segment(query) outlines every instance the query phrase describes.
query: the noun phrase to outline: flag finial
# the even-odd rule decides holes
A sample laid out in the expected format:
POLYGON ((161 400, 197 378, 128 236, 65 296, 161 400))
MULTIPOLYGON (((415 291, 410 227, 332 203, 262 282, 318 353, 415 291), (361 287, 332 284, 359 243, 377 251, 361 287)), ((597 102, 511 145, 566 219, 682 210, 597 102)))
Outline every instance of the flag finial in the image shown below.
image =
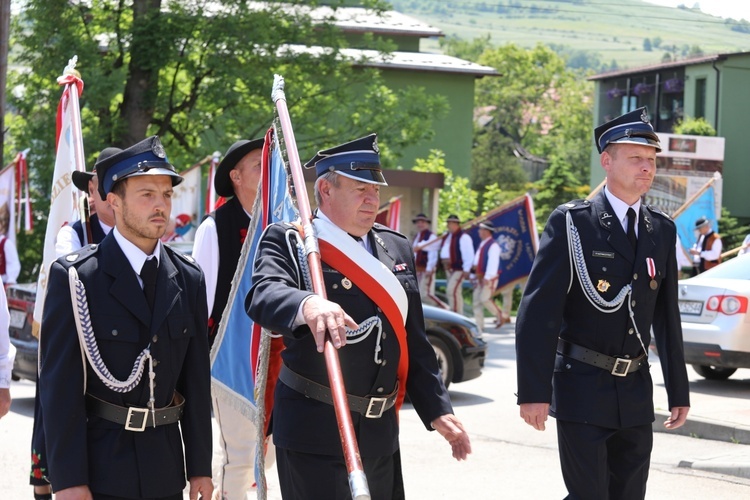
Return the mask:
POLYGON ((74 55, 68 62, 66 66, 63 71, 63 75, 73 75, 80 79, 81 77, 80 73, 75 68, 77 64, 77 59, 78 61, 77 55, 74 55))

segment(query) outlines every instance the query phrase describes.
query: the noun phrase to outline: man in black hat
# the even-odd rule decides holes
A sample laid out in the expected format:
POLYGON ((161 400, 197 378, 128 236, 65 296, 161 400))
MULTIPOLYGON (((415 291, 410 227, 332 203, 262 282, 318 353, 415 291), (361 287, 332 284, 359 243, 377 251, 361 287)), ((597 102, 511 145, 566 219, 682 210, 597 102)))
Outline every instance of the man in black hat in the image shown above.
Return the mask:
POLYGON ((324 338, 328 335, 338 351, 355 433, 372 499, 396 499, 404 497, 399 454, 397 409, 408 391, 411 402, 428 430, 435 429, 451 443, 454 458, 461 460, 470 452, 469 438, 455 415, 439 373, 434 353, 426 337, 411 245, 403 235, 375 222, 379 204, 379 187, 387 185, 380 166, 375 134, 320 152, 304 166, 316 169, 315 198, 319 207, 313 222, 320 247, 327 300, 305 288, 306 263, 298 259, 299 232, 294 225, 282 223, 269 226, 259 243, 254 272, 254 283, 246 299, 248 314, 255 322, 283 336, 282 365, 271 418, 282 496, 286 499, 349 498, 348 478, 323 355, 324 338))
POLYGON ((463 307, 464 303, 462 289, 464 280, 469 277, 474 255, 473 242, 469 234, 460 227, 460 220, 457 215, 452 214, 446 219, 448 232, 443 240, 439 255, 446 273, 447 280, 446 291, 449 307, 452 311, 463 314, 463 307))
POLYGON ((675 224, 664 213, 641 203, 641 197, 650 189, 656 170, 656 153, 661 151, 659 138, 649 123, 645 108, 636 109, 595 129, 595 139, 607 177, 605 188, 591 200, 576 200, 557 207, 547 222, 518 313, 516 328, 518 395, 521 417, 536 430, 544 430, 548 414, 556 418, 562 474, 571 499, 637 500, 645 497, 653 437, 654 411, 648 349, 653 329, 671 412, 664 425, 668 430, 682 426, 689 412, 689 395, 678 306, 675 224))
MULTIPOLYGON (((88 195, 90 216, 88 221, 79 220, 72 224, 63 226, 58 233, 55 244, 56 255, 59 257, 80 249, 84 246, 84 242, 88 244, 99 244, 115 225, 113 210, 107 201, 102 198, 98 190, 98 179, 95 168, 90 172, 74 171, 71 175, 73 185, 88 195)), ((102 150, 97 159, 97 163, 122 151, 120 148, 110 147, 102 150)))
POLYGON ((472 281, 474 285, 473 294, 473 305, 474 317, 481 334, 484 329, 484 309, 489 310, 495 319, 495 327, 500 327, 503 323, 503 313, 493 298, 497 288, 497 282, 501 271, 500 266, 500 248, 494 237, 495 228, 491 221, 487 220, 481 222, 478 227, 480 243, 472 262, 472 281))
POLYGON ((713 231, 711 221, 705 217, 701 217, 695 223, 695 229, 699 232, 699 236, 695 245, 690 249, 690 253, 693 257, 693 276, 697 275, 718 265, 721 261, 721 257, 723 246, 722 241, 719 235, 713 231))
POLYGON ((437 235, 430 230, 431 221, 424 213, 419 213, 412 221, 417 227, 418 232, 413 241, 412 245, 415 251, 415 262, 420 294, 424 303, 446 309, 449 307, 435 295, 435 275, 438 258, 438 253, 440 245, 437 235))
POLYGON ((50 479, 57 499, 82 498, 122 499, 127 498, 181 499, 187 473, 190 483, 190 499, 207 498, 212 494, 211 457, 210 382, 205 287, 202 272, 195 262, 160 243, 170 215, 173 186, 183 181, 169 162, 156 135, 97 163, 100 196, 111 204, 115 215, 115 228, 97 245, 91 245, 57 260, 51 267, 41 328, 39 390, 43 411, 50 479))
MULTIPOLYGON (((209 343, 213 343, 229 297, 231 286, 248 228, 261 174, 261 158, 264 138, 251 140, 241 140, 232 144, 217 168, 214 179, 214 186, 217 194, 228 199, 224 204, 205 218, 197 230, 193 250, 193 256, 206 275, 208 309, 210 313, 209 322, 209 343)), ((254 483, 255 439, 256 431, 253 422, 232 405, 217 397, 213 397, 214 413, 221 435, 220 441, 221 458, 215 469, 214 481, 221 498, 227 500, 244 499, 254 483)), ((273 448, 269 447, 271 452, 267 457, 267 465, 273 464, 273 448)), ((227 332, 233 335, 246 335, 248 332, 227 332)))

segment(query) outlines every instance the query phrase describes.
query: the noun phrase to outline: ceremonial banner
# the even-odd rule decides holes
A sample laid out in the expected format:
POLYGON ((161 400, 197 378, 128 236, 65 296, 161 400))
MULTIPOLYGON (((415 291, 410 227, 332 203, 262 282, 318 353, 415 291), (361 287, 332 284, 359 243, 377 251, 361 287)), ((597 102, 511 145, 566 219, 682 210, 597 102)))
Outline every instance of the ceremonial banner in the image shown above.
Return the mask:
POLYGON ((538 245, 538 239, 532 197, 528 194, 524 195, 463 225, 472 238, 475 249, 479 247, 480 239, 478 231, 478 224, 485 220, 491 221, 496 229, 494 237, 501 249, 500 273, 497 286, 497 290, 526 278, 530 273, 538 245))
POLYGON ((193 241, 195 230, 200 221, 198 214, 199 210, 201 191, 201 162, 180 173, 185 181, 174 187, 172 199, 172 207, 171 216, 175 222, 174 232, 186 241, 193 241))
POLYGON ((376 222, 386 226, 400 233, 401 196, 397 196, 392 198, 379 208, 376 218, 376 222))
POLYGON ((266 135, 264 147, 260 189, 254 205, 250 226, 243 246, 227 304, 222 316, 217 335, 211 354, 212 388, 216 396, 225 400, 249 418, 254 418, 257 407, 255 384, 261 328, 253 323, 247 315, 244 306, 245 297, 252 285, 252 272, 258 243, 265 227, 274 222, 296 220, 298 216, 288 192, 287 176, 278 143, 271 128, 266 135))
POLYGON ((674 221, 676 225, 680 245, 681 244, 683 253, 694 246, 697 242, 697 235, 695 231, 695 223, 699 218, 704 217, 710 221, 712 229, 718 233, 718 222, 715 211, 715 198, 714 185, 710 184, 699 195, 684 205, 675 216, 674 221))
POLYGON ((58 78, 58 83, 64 86, 57 113, 57 135, 56 158, 51 190, 50 209, 44 241, 43 261, 40 269, 34 310, 32 331, 38 334, 45 300, 48 271, 51 264, 56 259, 55 244, 56 236, 62 226, 78 219, 77 211, 79 190, 73 187, 71 175, 74 169, 85 171, 79 104, 79 96, 83 89, 83 83, 75 70, 75 56, 64 70, 64 75, 58 78))
POLYGON ((3 169, 0 173, 0 236, 3 235, 15 243, 16 237, 15 214, 16 185, 15 180, 18 165, 18 160, 3 169))

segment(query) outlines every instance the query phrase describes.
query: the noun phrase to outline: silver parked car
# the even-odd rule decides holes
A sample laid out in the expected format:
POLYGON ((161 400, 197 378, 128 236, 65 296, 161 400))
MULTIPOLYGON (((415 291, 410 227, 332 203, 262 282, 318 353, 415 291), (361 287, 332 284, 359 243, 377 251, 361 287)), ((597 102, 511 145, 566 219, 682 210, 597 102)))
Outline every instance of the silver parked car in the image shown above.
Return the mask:
POLYGON ((721 380, 728 378, 739 368, 750 368, 750 316, 748 316, 748 304, 750 296, 750 254, 745 254, 723 263, 695 277, 679 281, 679 303, 683 332, 686 363, 691 364, 699 374, 708 379, 721 380))

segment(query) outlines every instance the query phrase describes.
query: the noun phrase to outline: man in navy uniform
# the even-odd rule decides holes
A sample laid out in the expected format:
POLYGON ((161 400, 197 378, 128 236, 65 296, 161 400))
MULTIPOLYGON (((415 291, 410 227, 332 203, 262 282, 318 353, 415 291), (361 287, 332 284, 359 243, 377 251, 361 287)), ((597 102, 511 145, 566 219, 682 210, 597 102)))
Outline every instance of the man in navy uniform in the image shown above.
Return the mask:
POLYGON ((644 499, 653 439, 652 424, 654 420, 653 387, 647 353, 653 327, 671 412, 664 425, 671 430, 684 424, 689 410, 689 394, 677 300, 676 231, 674 223, 661 212, 640 202, 650 187, 656 171, 655 156, 661 150, 658 137, 651 126, 645 108, 639 108, 595 129, 595 140, 607 178, 606 186, 592 201, 578 200, 559 206, 549 217, 517 317, 516 336, 519 414, 530 426, 543 431, 548 414, 556 417, 562 472, 570 499, 629 500, 644 499))
POLYGON ((398 499, 404 496, 399 453, 397 408, 407 391, 427 430, 435 429, 451 443, 454 458, 462 460, 471 452, 468 435, 455 415, 439 373, 434 353, 426 337, 411 245, 403 235, 376 223, 380 187, 387 185, 380 167, 376 136, 372 135, 320 152, 304 166, 316 169, 315 197, 319 208, 313 221, 320 246, 327 300, 304 288, 305 263, 297 260, 298 230, 291 224, 269 225, 259 244, 253 278, 254 283, 246 299, 247 312, 255 322, 284 336, 283 364, 275 392, 272 425, 282 495, 285 499, 346 498, 350 495, 346 468, 323 355, 324 338, 328 334, 339 353, 356 438, 373 499, 398 499))
POLYGON ((164 232, 170 216, 173 187, 183 180, 168 161, 160 141, 155 135, 96 164, 100 195, 109 202, 115 212, 115 229, 98 245, 91 245, 57 260, 51 267, 41 328, 41 365, 39 381, 51 483, 57 499, 181 499, 187 473, 190 483, 190 499, 207 498, 212 494, 211 457, 210 385, 205 285, 201 269, 191 260, 162 245, 159 239, 164 232))

